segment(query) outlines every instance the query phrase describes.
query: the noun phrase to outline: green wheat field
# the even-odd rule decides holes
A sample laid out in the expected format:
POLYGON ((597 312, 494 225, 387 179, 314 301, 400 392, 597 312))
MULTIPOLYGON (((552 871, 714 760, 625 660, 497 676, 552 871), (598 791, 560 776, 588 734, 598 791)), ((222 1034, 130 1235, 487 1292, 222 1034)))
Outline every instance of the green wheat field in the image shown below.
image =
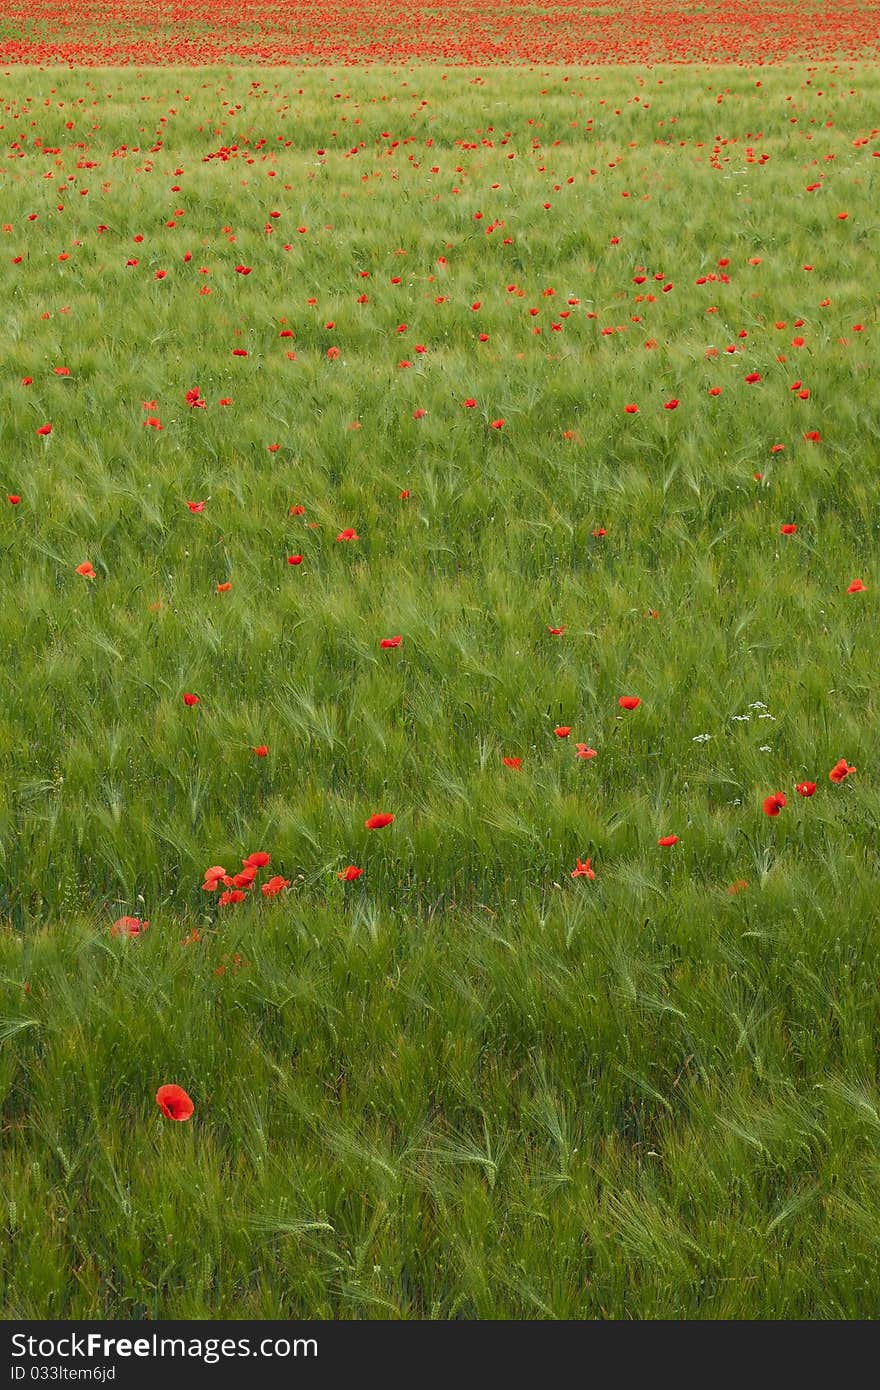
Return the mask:
POLYGON ((3 80, 0 144, 0 587, 0 1289, 7 1318, 873 1318, 880 1250, 878 625, 878 281, 880 76, 875 66, 759 69, 430 70, 9 70, 3 80), (155 1101, 159 1086, 182 1086, 195 1110, 177 1123, 155 1101), (252 883, 234 881, 252 854, 271 856, 252 883))

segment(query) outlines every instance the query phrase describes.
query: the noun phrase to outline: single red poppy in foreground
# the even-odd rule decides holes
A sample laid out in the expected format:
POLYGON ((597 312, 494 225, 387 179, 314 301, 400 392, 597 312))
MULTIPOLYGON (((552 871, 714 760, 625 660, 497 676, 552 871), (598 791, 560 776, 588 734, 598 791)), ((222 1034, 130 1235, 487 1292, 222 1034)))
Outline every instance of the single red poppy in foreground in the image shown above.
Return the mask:
POLYGON ((862 580, 859 578, 854 580, 847 586, 847 593, 852 594, 866 591, 867 587, 862 580))
POLYGON ((658 846, 663 847, 669 847, 674 845, 679 842, 679 837, 674 834, 662 836, 658 840, 658 846))
POLYGON ((200 698, 198 695, 191 693, 184 693, 183 698, 184 704, 189 707, 195 706, 200 702, 200 698))
POLYGON ((385 649, 391 649, 398 648, 402 642, 402 636, 398 635, 380 640, 380 648, 385 649))
POLYGON ((349 865, 342 871, 338 872, 337 877, 346 882, 352 882, 362 876, 364 870, 354 865, 349 865))
POLYGON ((785 523, 780 526, 780 533, 784 535, 794 535, 797 531, 797 525, 793 523, 785 523))
POLYGON ((796 791, 803 797, 808 798, 813 796, 816 791, 816 783, 807 781, 796 784, 796 791))
POLYGON ((555 735, 560 738, 567 738, 571 732, 571 726, 559 726, 554 729, 555 735))
POLYGON ((175 1084, 167 1084, 160 1087, 156 1094, 156 1101, 165 1115, 170 1119, 183 1122, 189 1119, 195 1110, 192 1100, 183 1088, 175 1084))
POLYGON ((91 563, 89 562, 84 562, 76 567, 76 573, 81 576, 90 579, 96 579, 96 573, 91 563))
POLYGON ((576 743, 576 756, 581 759, 586 760, 592 759, 598 755, 596 750, 583 743, 576 743))
POLYGON ((845 780, 849 776, 857 771, 856 767, 848 765, 845 759, 841 758, 829 772, 829 779, 835 783, 839 783, 845 780))
POLYGON ((515 770, 520 770, 522 765, 522 757, 510 757, 504 756, 502 759, 504 765, 515 770))
POLYGON ((269 864, 271 855, 265 852, 253 852, 246 857, 243 861, 244 867, 251 867, 256 869, 265 867, 269 864))
POLYGON ((560 627, 548 627, 548 634, 556 636, 565 634, 565 625, 560 627))
POLYGON ((216 584, 216 591, 218 594, 230 591, 232 586, 230 581, 227 581, 216 584))
POLYGON ((40 436, 47 436, 51 434, 53 428, 51 423, 47 423, 37 428, 36 433, 40 436))
POLYGON ((622 709, 630 711, 635 709, 640 705, 641 701, 639 697, 631 696, 623 696, 619 698, 618 704, 622 709))
POLYGON ((267 745, 254 746, 252 751, 258 758, 265 758, 268 754, 269 750, 267 745))
POLYGON ((303 561, 304 557, 300 554, 287 557, 287 564, 293 566, 299 566, 303 561))
POLYGON ((346 528, 339 533, 336 538, 337 541, 347 541, 360 539, 356 531, 352 528, 346 528))
POLYGON ((576 860, 576 868, 571 873, 571 878, 586 877, 590 879, 595 879, 595 872, 591 867, 591 861, 588 857, 583 863, 578 856, 576 860))
POLYGON ((763 802, 763 809, 765 814, 772 817, 777 816, 782 808, 787 805, 787 799, 783 793, 777 792, 765 798, 763 802))
POLYGON ((21 500, 20 495, 11 494, 7 495, 8 504, 15 506, 19 504, 21 500))
POLYGON ((394 821, 394 815, 390 813, 377 813, 370 816, 365 822, 365 827, 369 830, 384 828, 394 821))
POLYGON ((268 897, 275 896, 289 886, 289 881, 279 875, 275 875, 260 887, 263 896, 268 897))
POLYGON ((115 937, 126 935, 130 937, 136 937, 149 927, 149 922, 133 916, 122 916, 114 922, 111 928, 111 935, 115 937))

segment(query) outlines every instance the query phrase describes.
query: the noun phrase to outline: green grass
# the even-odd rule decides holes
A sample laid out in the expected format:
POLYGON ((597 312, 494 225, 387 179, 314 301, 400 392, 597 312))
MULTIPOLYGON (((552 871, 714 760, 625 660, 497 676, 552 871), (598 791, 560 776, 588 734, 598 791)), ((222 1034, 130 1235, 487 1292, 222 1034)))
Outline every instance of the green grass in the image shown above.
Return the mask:
POLYGON ((791 69, 474 72, 15 71, 5 79, 3 154, 0 538, 0 1069, 4 1312, 9 1317, 873 1317, 880 1220, 877 696, 877 231, 880 73, 791 69), (290 890, 223 909, 200 888, 203 870, 264 849, 290 890), (188 1125, 166 1121, 152 1099, 163 1082, 183 1084, 196 1104, 188 1125), (137 941, 109 934, 123 912, 150 919, 137 941), (251 163, 203 156, 264 138, 251 163), (826 774, 841 756, 859 770, 838 786, 826 774), (761 802, 782 789, 789 805, 771 820, 761 802), (377 810, 396 815, 384 831, 363 828, 377 810), (569 875, 589 855, 595 880, 569 875))

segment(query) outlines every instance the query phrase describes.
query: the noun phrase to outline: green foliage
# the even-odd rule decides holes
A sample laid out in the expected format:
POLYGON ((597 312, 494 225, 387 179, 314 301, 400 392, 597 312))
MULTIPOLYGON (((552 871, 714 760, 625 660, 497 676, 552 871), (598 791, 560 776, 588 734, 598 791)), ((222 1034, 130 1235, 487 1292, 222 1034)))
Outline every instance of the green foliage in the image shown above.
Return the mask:
POLYGON ((873 1317, 880 1225, 876 640, 876 299, 870 236, 880 169, 860 140, 877 121, 877 70, 753 70, 548 73, 387 72, 15 72, 5 80, 6 126, 27 155, 1 155, 4 410, 0 413, 3 501, 0 638, 0 1121, 3 1147, 0 1276, 10 1317, 873 1317), (222 910, 200 887, 203 870, 260 849, 291 888, 222 910), (152 1099, 163 1082, 183 1084, 196 1104, 189 1124, 166 1121, 152 1099), (109 934, 124 912, 150 919, 137 940, 109 934), (826 773, 843 756, 859 770, 839 786, 826 773), (778 789, 789 805, 773 820, 760 807, 778 789), (204 159, 233 144, 255 161, 204 159), (363 828, 376 810, 396 815, 384 831, 363 828), (729 281, 694 285, 725 259, 729 281), (595 880, 569 875, 589 855, 595 880))

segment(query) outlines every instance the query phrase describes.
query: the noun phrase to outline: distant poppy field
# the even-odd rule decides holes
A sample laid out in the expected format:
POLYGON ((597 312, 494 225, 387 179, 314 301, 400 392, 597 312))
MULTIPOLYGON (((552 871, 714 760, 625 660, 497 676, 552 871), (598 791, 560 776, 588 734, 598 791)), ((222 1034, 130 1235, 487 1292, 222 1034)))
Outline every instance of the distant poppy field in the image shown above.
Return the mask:
POLYGON ((638 10, 601 6, 370 6, 256 5, 197 5, 153 28, 154 7, 29 6, 0 20, 0 392, 0 689, 0 1277, 6 1318, 830 1318, 874 1316, 880 1242, 878 628, 880 72, 872 62, 876 7, 638 10))

